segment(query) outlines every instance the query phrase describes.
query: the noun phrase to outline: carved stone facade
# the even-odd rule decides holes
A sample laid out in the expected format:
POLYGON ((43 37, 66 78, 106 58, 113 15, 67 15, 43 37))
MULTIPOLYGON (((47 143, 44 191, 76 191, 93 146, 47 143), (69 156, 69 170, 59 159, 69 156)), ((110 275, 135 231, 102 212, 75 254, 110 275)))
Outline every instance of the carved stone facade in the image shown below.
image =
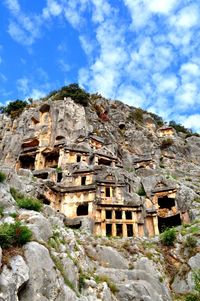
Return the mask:
MULTIPOLYGON (((40 138, 33 138, 28 140, 24 140, 21 146, 21 150, 16 165, 16 169, 23 168, 32 170, 34 176, 45 182, 44 197, 55 210, 64 214, 68 221, 68 225, 74 225, 74 218, 79 221, 78 223, 81 227, 82 220, 88 217, 92 222, 92 230, 95 235, 108 236, 121 236, 125 237, 140 236, 147 236, 151 237, 159 234, 163 227, 181 224, 181 222, 188 222, 188 217, 186 212, 183 213, 179 211, 175 200, 176 194, 176 187, 170 187, 165 183, 161 183, 157 182, 153 190, 151 190, 151 196, 135 197, 136 193, 132 191, 131 179, 128 179, 123 172, 122 163, 117 155, 112 152, 104 145, 102 138, 88 136, 83 143, 77 138, 77 142, 72 144, 67 144, 61 140, 53 148, 40 146, 40 138)), ((135 169, 142 168, 151 169, 155 169, 154 159, 147 157, 134 160, 135 169)))
MULTIPOLYGON (((135 135, 132 125, 128 127, 122 118, 117 127, 108 129, 101 119, 95 131, 95 124, 89 124, 89 119, 84 108, 76 104, 70 99, 63 101, 40 103, 30 108, 28 112, 24 112, 18 121, 13 123, 10 131, 6 131, 2 144, 2 150, 1 161, 11 166, 15 165, 16 170, 23 169, 29 169, 42 183, 42 195, 46 204, 50 204, 53 208, 66 216, 66 222, 69 226, 76 227, 81 226, 88 218, 90 222, 93 233, 97 235, 125 236, 147 236, 151 237, 160 233, 164 227, 176 225, 189 221, 187 210, 181 211, 176 200, 176 195, 179 188, 176 183, 160 179, 159 174, 159 152, 151 151, 151 145, 144 136, 135 135), (134 139, 121 142, 120 139, 124 139, 125 133, 134 139), (140 194, 138 189, 142 182, 144 193, 140 194), (113 133, 117 134, 119 130, 119 139, 114 139, 113 133), (101 126, 101 138, 97 133, 101 126), (145 149, 141 148, 144 142, 145 149), (12 142, 9 146, 9 138, 12 142)), ((164 136, 171 136, 175 131, 171 128, 161 128, 155 135, 164 136)), ((155 124, 151 118, 147 118, 146 122, 154 128, 155 124)), ((152 138, 153 131, 147 134, 152 138)), ((97 113, 94 117, 98 119, 97 113)))

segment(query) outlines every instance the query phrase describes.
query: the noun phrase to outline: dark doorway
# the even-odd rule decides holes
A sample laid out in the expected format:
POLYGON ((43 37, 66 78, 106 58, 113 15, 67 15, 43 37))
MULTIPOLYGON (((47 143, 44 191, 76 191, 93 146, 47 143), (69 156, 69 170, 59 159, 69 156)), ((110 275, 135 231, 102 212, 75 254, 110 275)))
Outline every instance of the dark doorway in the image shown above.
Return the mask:
POLYGON ((112 219, 112 210, 106 210, 106 219, 112 219))
POLYGON ((167 228, 175 227, 176 226, 181 225, 181 221, 180 214, 177 214, 177 215, 165 218, 159 217, 158 218, 158 223, 159 231, 162 232, 167 228))
POLYGON ((125 129, 125 124, 121 123, 120 125, 119 123, 119 129, 121 130, 125 129))
POLYGON ((131 224, 127 224, 127 236, 129 237, 133 237, 133 225, 131 224))
POLYGON ((34 178, 35 177, 43 179, 47 179, 48 177, 48 172, 46 172, 42 173, 34 174, 34 178))
POLYGON ((51 153, 45 154, 45 167, 48 168, 48 167, 52 168, 56 168, 58 166, 59 152, 53 152, 51 153))
POLYGON ((81 162, 81 155, 77 155, 77 160, 75 161, 80 162, 81 162))
POLYGON ((81 185, 86 185, 86 176, 83 176, 81 179, 81 185))
POLYGON ((98 163, 99 165, 103 165, 110 166, 112 162, 111 160, 103 159, 104 158, 99 158, 98 163))
POLYGON ((57 173, 57 182, 61 182, 62 178, 62 172, 58 172, 60 173, 57 173))
POLYGON ((88 204, 86 203, 87 204, 82 204, 77 207, 77 216, 83 216, 88 215, 88 204))
POLYGON ((74 229, 80 229, 80 228, 82 225, 81 220, 79 223, 68 225, 69 228, 74 229))
POLYGON ((158 205, 160 206, 160 210, 161 209, 165 208, 170 209, 175 206, 175 199, 173 198, 168 198, 168 196, 165 196, 161 198, 158 198, 158 205))
POLYGON ((106 236, 112 236, 112 224, 106 224, 106 236))
POLYGON ((122 224, 116 224, 116 235, 118 236, 122 236, 122 232, 123 234, 122 229, 122 224))
POLYGON ((20 164, 20 168, 32 170, 34 170, 35 160, 35 156, 22 156, 19 158, 20 164))
POLYGON ((110 187, 106 187, 106 197, 110 197, 110 187))
POLYGON ((115 213, 115 219, 122 219, 122 211, 118 210, 116 210, 115 213))
POLYGON ((125 215, 127 220, 132 220, 132 212, 130 211, 125 211, 125 215))

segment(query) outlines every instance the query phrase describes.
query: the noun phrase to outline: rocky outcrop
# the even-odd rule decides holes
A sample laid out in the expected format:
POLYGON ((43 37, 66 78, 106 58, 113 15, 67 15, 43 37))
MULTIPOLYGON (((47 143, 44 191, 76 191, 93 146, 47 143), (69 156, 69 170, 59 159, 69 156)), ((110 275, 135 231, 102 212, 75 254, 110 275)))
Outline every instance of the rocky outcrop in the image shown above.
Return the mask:
POLYGON ((149 114, 144 113, 143 120, 138 120, 135 109, 116 101, 109 102, 101 97, 95 101, 91 98, 88 107, 84 108, 69 99, 54 101, 49 100, 34 102, 15 121, 0 113, 0 154, 1 170, 6 176, 6 181, 0 184, 0 224, 13 223, 17 220, 28 227, 32 232, 31 242, 26 243, 22 248, 16 247, 0 250, 0 299, 8 301, 121 301, 140 300, 171 301, 173 294, 186 294, 194 288, 193 272, 199 268, 199 221, 200 211, 199 156, 200 148, 199 137, 187 138, 166 127, 159 129, 156 120, 149 114), (10 193, 12 187, 25 195, 40 198, 44 204, 41 213, 19 208, 10 193), (178 225, 179 234, 175 245, 168 248, 161 245, 158 235, 167 218, 169 226, 178 225), (188 246, 187 239, 190 235, 194 237, 197 245, 188 246), (96 236, 91 235, 95 228, 96 236), (83 205, 89 202, 88 207, 83 205))

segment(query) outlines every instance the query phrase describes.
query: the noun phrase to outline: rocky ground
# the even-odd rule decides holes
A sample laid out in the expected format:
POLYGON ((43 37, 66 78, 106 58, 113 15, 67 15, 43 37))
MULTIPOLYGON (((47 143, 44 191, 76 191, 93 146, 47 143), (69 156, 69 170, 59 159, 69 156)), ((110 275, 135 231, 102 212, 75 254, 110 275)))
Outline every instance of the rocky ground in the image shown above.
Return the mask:
MULTIPOLYGON (((13 247, 1 250, 0 291, 1 300, 12 301, 16 300, 25 301, 57 300, 64 301, 107 301, 152 300, 157 301, 184 300, 188 292, 194 289, 193 272, 200 267, 200 236, 199 229, 200 221, 197 219, 188 225, 177 227, 177 236, 174 246, 163 246, 158 237, 150 239, 144 238, 112 238, 94 237, 85 229, 74 230, 66 227, 64 223, 64 216, 53 211, 50 206, 44 205, 42 211, 38 212, 30 210, 20 209, 10 193, 10 187, 14 187, 22 192, 34 195, 38 185, 37 180, 33 180, 31 173, 27 171, 18 176, 12 169, 2 167, 7 177, 6 181, 0 184, 0 203, 3 208, 0 223, 14 223, 17 219, 27 226, 33 233, 31 241, 27 243, 22 247, 13 247), (190 236, 196 239, 196 246, 186 245, 190 236)), ((196 207, 196 213, 199 209, 200 203, 196 207)))

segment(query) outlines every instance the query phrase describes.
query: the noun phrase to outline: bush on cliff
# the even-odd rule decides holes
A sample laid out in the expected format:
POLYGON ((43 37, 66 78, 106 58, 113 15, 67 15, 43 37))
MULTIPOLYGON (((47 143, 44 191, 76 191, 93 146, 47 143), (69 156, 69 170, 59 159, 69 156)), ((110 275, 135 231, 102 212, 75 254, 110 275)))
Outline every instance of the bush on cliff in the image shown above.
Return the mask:
POLYGON ((67 86, 63 86, 55 95, 55 91, 53 91, 52 98, 54 100, 64 99, 64 97, 69 97, 73 99, 76 103, 80 104, 85 107, 88 106, 89 97, 89 93, 87 93, 84 89, 80 88, 78 84, 74 83, 67 86))
POLYGON ((25 208, 23 209, 38 211, 38 212, 41 211, 42 207, 42 203, 37 199, 36 199, 25 197, 21 198, 19 198, 16 200, 17 204, 20 208, 25 208))
POLYGON ((10 192, 12 196, 15 200, 17 204, 20 208, 23 208, 28 210, 41 211, 43 203, 39 200, 34 198, 24 196, 23 194, 18 191, 13 187, 11 187, 10 190, 10 192))
POLYGON ((18 100, 18 99, 16 100, 12 102, 11 102, 6 106, 1 107, 0 110, 1 112, 9 115, 13 118, 18 117, 22 112, 27 105, 27 102, 26 101, 18 100))
POLYGON ((0 170, 0 183, 4 182, 6 178, 6 175, 2 172, 0 170))
POLYGON ((30 241, 32 234, 31 230, 26 226, 21 224, 22 223, 18 221, 13 224, 4 223, 0 225, 0 246, 3 248, 7 248, 13 246, 20 246, 30 241))
POLYGON ((166 246, 171 246, 173 245, 176 238, 176 235, 177 233, 175 228, 167 228, 162 234, 161 232, 160 239, 162 244, 166 246))

